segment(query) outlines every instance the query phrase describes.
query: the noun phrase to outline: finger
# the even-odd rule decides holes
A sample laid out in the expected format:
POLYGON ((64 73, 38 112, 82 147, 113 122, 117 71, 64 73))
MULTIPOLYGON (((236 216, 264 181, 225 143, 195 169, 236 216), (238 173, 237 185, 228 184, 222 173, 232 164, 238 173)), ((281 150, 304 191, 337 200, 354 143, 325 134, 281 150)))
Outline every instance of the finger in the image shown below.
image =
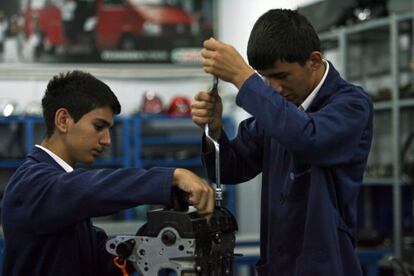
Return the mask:
POLYGON ((199 126, 199 127, 204 128, 206 124, 207 120, 206 120, 203 118, 195 117, 193 116, 192 118, 193 122, 199 126))
POLYGON ((198 123, 205 125, 206 124, 210 124, 219 119, 211 115, 205 115, 199 116, 192 114, 192 119, 198 123))
POLYGON ((195 95, 194 100, 197 101, 202 101, 213 102, 214 100, 214 98, 209 92, 201 91, 195 95))
POLYGON ((215 193, 213 189, 209 186, 208 200, 206 209, 207 213, 211 213, 211 215, 214 211, 215 205, 215 193))
POLYGON ((215 102, 201 101, 195 101, 191 103, 191 107, 192 109, 209 110, 214 110, 216 106, 216 104, 215 102))
POLYGON ((208 200, 206 208, 205 207, 204 211, 198 211, 198 214, 202 217, 206 218, 207 222, 209 222, 212 217, 214 213, 215 205, 215 194, 212 188, 210 187, 208 194, 208 200))
POLYGON ((197 211, 200 215, 204 215, 205 216, 210 215, 213 211, 213 210, 212 206, 214 206, 214 203, 211 205, 209 201, 211 201, 212 197, 210 195, 208 198, 206 197, 205 205, 201 205, 201 203, 196 207, 198 207, 197 210, 199 211, 197 211))
POLYGON ((203 70, 208 73, 212 73, 214 69, 215 62, 213 60, 209 59, 204 59, 202 60, 203 70))
POLYGON ((201 95, 201 94, 206 93, 208 92, 200 91, 194 96, 194 100, 198 101, 200 99, 201 95))
POLYGON ((219 119, 215 114, 215 109, 208 109, 200 108, 202 109, 196 108, 191 108, 191 114, 194 119, 203 120, 212 120, 219 119))
POLYGON ((215 50, 211 50, 206 48, 203 48, 200 53, 203 59, 208 60, 214 59, 215 55, 216 57, 216 52, 215 50))
POLYGON ((198 102, 193 102, 191 105, 191 111, 193 115, 201 116, 205 117, 208 116, 212 116, 217 107, 216 108, 216 104, 208 102, 204 102, 196 101, 198 102))
POLYGON ((209 74, 213 74, 214 76, 214 71, 212 67, 204 66, 203 67, 204 72, 208 73, 209 74))
POLYGON ((206 124, 212 125, 211 124, 216 121, 215 120, 213 117, 200 117, 192 116, 192 118, 193 122, 202 128, 204 128, 206 124))
MULTIPOLYGON (((194 123, 195 123, 201 127, 204 128, 206 124, 212 125, 215 121, 214 118, 210 117, 193 117, 192 119, 194 123)), ((210 131, 213 131, 211 127, 210 126, 210 131)), ((215 128, 214 131, 217 131, 215 128)))
POLYGON ((204 186, 206 185, 200 185, 199 189, 200 199, 198 204, 197 205, 197 209, 201 212, 205 212, 206 210, 208 198, 208 191, 207 187, 204 186))
POLYGON ((205 71, 209 73, 213 73, 213 71, 217 69, 216 55, 215 51, 214 53, 209 52, 209 53, 204 55, 201 62, 203 66, 204 71, 205 71))
POLYGON ((192 111, 191 109, 191 114, 194 119, 198 120, 202 120, 204 123, 211 120, 214 120, 215 118, 213 115, 213 111, 211 110, 201 110, 193 109, 192 111))
POLYGON ((200 194, 196 189, 192 189, 191 193, 190 191, 189 202, 193 205, 198 209, 197 206, 199 205, 200 199, 200 194))
POLYGON ((221 42, 212 37, 208 39, 203 42, 203 47, 210 50, 215 50, 216 48, 221 42))

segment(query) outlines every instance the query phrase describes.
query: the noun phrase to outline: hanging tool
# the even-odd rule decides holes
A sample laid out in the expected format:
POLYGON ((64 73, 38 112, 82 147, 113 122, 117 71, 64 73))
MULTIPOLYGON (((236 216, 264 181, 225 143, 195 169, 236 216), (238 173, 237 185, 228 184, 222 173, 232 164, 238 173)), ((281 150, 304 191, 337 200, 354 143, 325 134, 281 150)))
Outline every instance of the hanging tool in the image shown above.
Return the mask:
MULTIPOLYGON (((223 195, 220 178, 220 146, 217 140, 216 140, 210 136, 208 122, 205 126, 204 133, 205 131, 205 136, 213 143, 215 151, 215 171, 216 185, 215 189, 216 195, 216 206, 220 207, 222 205, 223 195)), ((218 77, 214 75, 213 82, 213 86, 209 93, 212 95, 217 95, 218 93, 218 77)))

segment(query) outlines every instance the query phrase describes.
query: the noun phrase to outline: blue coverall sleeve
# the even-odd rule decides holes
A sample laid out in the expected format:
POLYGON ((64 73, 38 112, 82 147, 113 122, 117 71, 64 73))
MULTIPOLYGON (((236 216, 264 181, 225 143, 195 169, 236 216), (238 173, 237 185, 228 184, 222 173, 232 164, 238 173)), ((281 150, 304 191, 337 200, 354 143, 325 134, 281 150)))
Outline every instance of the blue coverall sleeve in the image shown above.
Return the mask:
POLYGON ((368 125, 371 121, 373 107, 370 99, 357 87, 351 86, 340 91, 331 91, 337 93, 331 102, 316 112, 306 113, 300 110, 293 104, 287 101, 276 91, 265 83, 256 73, 245 82, 236 99, 238 105, 254 116, 267 135, 275 139, 295 156, 306 162, 321 166, 330 166, 338 164, 343 164, 353 161, 357 158, 365 158, 365 152, 361 152, 361 156, 358 156, 359 152, 355 150, 359 143, 369 143, 370 139, 363 139, 365 135, 371 135, 371 130, 368 125))
POLYGON ((124 209, 130 208, 142 204, 161 204, 166 205, 170 204, 173 168, 154 168, 147 170, 131 168, 125 169, 109 169, 91 170, 77 169, 70 173, 59 170, 49 164, 39 163, 28 167, 26 172, 22 167, 20 183, 10 188, 15 189, 20 201, 23 205, 21 209, 25 212, 26 220, 34 233, 42 234, 54 232, 88 218, 109 215, 124 209))

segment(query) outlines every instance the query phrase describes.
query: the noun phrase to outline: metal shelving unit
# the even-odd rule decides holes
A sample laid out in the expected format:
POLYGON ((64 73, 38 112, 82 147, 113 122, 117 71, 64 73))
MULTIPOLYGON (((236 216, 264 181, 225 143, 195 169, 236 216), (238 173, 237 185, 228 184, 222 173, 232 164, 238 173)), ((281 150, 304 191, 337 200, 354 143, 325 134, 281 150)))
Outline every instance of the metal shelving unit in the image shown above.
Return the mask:
MULTIPOLYGON (((370 20, 353 26, 343 27, 320 34, 322 45, 329 49, 335 48, 338 55, 338 69, 343 77, 353 82, 359 79, 363 83, 368 81, 373 78, 380 78, 385 77, 389 78, 391 84, 389 88, 390 96, 389 100, 374 102, 374 111, 378 114, 383 114, 383 116, 389 116, 390 132, 389 144, 386 150, 390 149, 390 156, 388 156, 392 165, 389 176, 367 177, 363 180, 365 185, 375 185, 392 187, 393 207, 393 236, 394 252, 397 257, 401 257, 402 247, 402 202, 401 187, 408 184, 412 184, 410 180, 404 179, 401 170, 401 109, 406 108, 414 108, 414 98, 401 99, 400 94, 400 85, 402 74, 411 74, 411 82, 414 78, 413 67, 414 57, 414 25, 413 21, 414 15, 414 11, 405 14, 397 15, 390 15, 389 17, 370 20), (389 68, 368 68, 371 69, 381 69, 373 73, 366 73, 363 62, 364 54, 368 54, 363 50, 367 41, 367 35, 370 31, 379 37, 388 37, 382 42, 375 41, 375 47, 380 47, 378 43, 389 43, 382 46, 390 51, 383 56, 378 56, 377 59, 385 58, 389 58, 389 68), (402 65, 400 56, 402 52, 400 45, 401 31, 401 25, 404 21, 405 25, 410 25, 408 36, 411 49, 408 54, 411 60, 409 66, 402 65), (355 70, 351 78, 349 74, 350 56, 349 47, 359 47, 361 53, 360 68, 352 68, 361 71, 361 75, 355 78, 355 70)), ((374 128, 374 144, 376 138, 383 139, 375 136, 375 125, 374 128)), ((375 154, 380 155, 377 151, 375 154)))

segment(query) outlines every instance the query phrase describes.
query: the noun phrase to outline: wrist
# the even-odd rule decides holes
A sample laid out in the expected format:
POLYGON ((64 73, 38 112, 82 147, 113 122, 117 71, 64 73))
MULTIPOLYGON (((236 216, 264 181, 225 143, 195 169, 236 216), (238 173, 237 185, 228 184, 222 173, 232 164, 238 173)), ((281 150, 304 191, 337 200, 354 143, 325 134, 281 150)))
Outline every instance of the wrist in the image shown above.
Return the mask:
POLYGON ((173 173, 172 186, 178 186, 178 185, 180 181, 179 181, 182 176, 183 172, 183 169, 179 168, 176 168, 173 173))
POLYGON ((236 75, 233 81, 233 84, 239 89, 241 88, 246 80, 256 72, 250 67, 248 67, 244 69, 240 74, 236 75))

